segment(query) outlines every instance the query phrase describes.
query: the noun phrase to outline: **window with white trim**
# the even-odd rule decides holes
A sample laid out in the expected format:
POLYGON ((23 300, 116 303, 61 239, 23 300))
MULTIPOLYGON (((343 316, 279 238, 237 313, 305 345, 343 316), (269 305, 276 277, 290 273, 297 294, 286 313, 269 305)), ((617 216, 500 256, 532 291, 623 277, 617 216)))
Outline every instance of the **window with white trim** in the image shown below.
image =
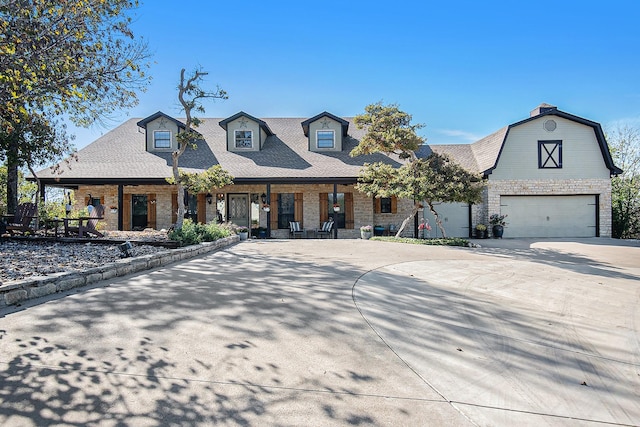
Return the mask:
POLYGON ((154 140, 154 148, 171 148, 171 131, 165 130, 157 130, 153 132, 154 140))
POLYGON ((234 132, 235 144, 235 148, 247 148, 249 149, 253 147, 252 140, 252 130, 235 130, 234 132))
POLYGON ((335 144, 334 131, 332 130, 317 130, 317 148, 334 148, 335 144))

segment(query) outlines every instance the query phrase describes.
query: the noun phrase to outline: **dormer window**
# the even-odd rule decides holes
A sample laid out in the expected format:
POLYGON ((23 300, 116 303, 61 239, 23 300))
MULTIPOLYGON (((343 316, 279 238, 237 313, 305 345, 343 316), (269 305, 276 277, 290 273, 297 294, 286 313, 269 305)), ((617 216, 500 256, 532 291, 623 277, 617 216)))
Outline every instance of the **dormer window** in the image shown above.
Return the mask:
POLYGON ((304 135, 308 138, 308 150, 315 152, 321 152, 326 154, 328 152, 341 152, 348 134, 348 130, 349 122, 326 111, 302 122, 301 123, 304 135))
POLYGON ((235 148, 239 148, 250 149, 253 147, 252 138, 253 132, 250 130, 235 130, 235 148))
POLYGON ((335 134, 333 130, 317 130, 317 148, 335 148, 335 134))
POLYGON ((165 130, 157 130, 153 132, 154 142, 154 148, 171 148, 171 131, 165 130))

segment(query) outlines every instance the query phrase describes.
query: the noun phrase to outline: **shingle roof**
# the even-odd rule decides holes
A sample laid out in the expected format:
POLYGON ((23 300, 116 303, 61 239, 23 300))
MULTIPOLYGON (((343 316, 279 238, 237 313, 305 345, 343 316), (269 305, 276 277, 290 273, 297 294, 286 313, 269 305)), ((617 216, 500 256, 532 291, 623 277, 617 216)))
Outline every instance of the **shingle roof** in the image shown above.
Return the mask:
MULTIPOLYGON (((363 163, 381 161, 397 166, 401 164, 399 160, 382 154, 350 157, 349 152, 356 146, 364 132, 351 125, 349 134, 343 141, 343 150, 339 152, 311 152, 308 148, 308 139, 304 136, 301 125, 305 118, 282 118, 262 119, 274 133, 266 139, 262 150, 255 152, 227 152, 225 130, 219 126, 220 118, 206 118, 197 129, 204 138, 197 143, 198 149, 188 148, 179 160, 179 168, 192 172, 204 170, 218 163, 237 179, 253 180, 268 179, 305 179, 356 178, 363 163)), ((130 119, 79 151, 77 155, 77 161, 71 163, 70 169, 63 166, 64 172, 57 177, 48 168, 38 173, 41 178, 48 181, 55 176, 66 182, 89 179, 106 181, 110 180, 161 179, 171 176, 171 152, 146 152, 145 147, 145 132, 136 125, 141 119, 130 119)))
MULTIPOLYGON (((179 160, 180 168, 190 172, 198 172, 220 163, 237 181, 323 181, 338 180, 355 181, 363 164, 381 161, 398 167, 403 163, 395 156, 376 154, 351 158, 349 154, 366 131, 347 125, 353 122, 351 118, 337 118, 349 132, 343 141, 343 150, 339 152, 313 152, 308 150, 308 138, 303 134, 304 123, 309 124, 309 119, 299 118, 285 118, 255 119, 271 131, 260 151, 234 152, 227 151, 226 132, 221 125, 226 123, 231 119, 207 118, 197 129, 204 138, 197 143, 198 149, 188 148, 179 160)), ((137 126, 149 121, 145 119, 130 119, 78 152, 77 161, 71 162, 70 168, 62 167, 63 173, 58 175, 48 168, 37 173, 44 183, 105 182, 160 181, 172 175, 171 152, 146 152, 145 147, 145 131, 137 126)), ((511 128, 547 115, 555 115, 593 127, 606 163, 613 175, 622 171, 613 164, 600 124, 561 111, 553 107, 537 115, 505 127, 471 144, 433 145, 423 145, 417 152, 418 157, 428 156, 432 151, 447 155, 471 172, 489 174, 497 164, 504 143, 511 128)), ((325 112, 316 117, 330 114, 325 112)))

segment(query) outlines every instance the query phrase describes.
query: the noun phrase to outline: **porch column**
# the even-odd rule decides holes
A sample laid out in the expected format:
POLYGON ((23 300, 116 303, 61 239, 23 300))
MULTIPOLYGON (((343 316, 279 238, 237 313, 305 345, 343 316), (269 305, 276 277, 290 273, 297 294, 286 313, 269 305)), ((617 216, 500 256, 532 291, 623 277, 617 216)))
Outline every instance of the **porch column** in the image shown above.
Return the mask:
MULTIPOLYGON (((334 183, 333 188, 333 204, 334 206, 337 202, 337 185, 338 184, 334 183)), ((338 222, 336 221, 334 221, 334 225, 333 229, 334 239, 338 239, 337 234, 338 233, 337 226, 338 222)), ((335 218, 335 213, 334 216, 335 218)))
MULTIPOLYGON (((267 238, 271 238, 271 211, 270 209, 268 213, 267 211, 267 230, 266 232, 267 238)), ((271 203, 271 192, 270 194, 271 188, 271 184, 267 182, 266 189, 266 197, 267 203, 271 203)))
POLYGON ((123 185, 119 183, 118 188, 118 230, 121 231, 123 230, 123 185))

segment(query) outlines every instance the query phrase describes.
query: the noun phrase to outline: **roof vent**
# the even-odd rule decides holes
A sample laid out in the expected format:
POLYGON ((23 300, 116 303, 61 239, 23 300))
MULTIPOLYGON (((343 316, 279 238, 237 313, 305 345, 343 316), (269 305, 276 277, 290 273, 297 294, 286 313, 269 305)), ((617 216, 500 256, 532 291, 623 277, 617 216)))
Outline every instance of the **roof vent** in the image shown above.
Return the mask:
POLYGON ((557 110, 557 107, 549 104, 543 103, 530 112, 530 117, 534 117, 548 112, 557 110))

